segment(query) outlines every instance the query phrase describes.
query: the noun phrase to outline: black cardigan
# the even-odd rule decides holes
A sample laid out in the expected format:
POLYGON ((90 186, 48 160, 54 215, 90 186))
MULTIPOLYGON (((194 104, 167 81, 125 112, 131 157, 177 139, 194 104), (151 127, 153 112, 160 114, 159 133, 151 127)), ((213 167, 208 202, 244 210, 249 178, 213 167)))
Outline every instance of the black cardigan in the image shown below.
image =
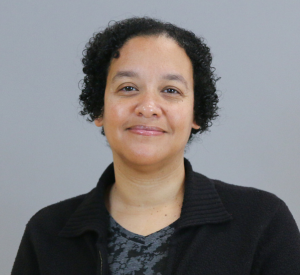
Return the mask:
MULTIPOLYGON (((296 223, 284 202, 279 199, 274 195, 257 189, 231 185, 215 180, 208 179, 204 176, 193 171, 189 162, 185 159, 185 192, 181 215, 171 240, 167 268, 165 275, 193 275, 197 274, 206 275, 245 275, 249 274, 272 275, 300 275, 300 235, 296 223)), ((96 188, 86 194, 46 207, 33 216, 27 225, 12 271, 12 275, 33 275, 37 274, 50 275, 77 275, 110 274, 107 260, 106 239, 109 219, 103 200, 104 190, 106 186, 114 182, 114 165, 110 165, 102 175, 96 188)))

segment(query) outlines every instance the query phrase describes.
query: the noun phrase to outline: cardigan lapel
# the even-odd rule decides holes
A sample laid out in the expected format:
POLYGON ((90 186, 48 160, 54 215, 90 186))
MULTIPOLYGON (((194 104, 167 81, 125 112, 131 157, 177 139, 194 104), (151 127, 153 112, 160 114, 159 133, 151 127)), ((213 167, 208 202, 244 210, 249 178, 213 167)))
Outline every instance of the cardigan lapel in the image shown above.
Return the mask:
MULTIPOLYGON (((185 171, 185 191, 183 204, 180 218, 176 224, 178 229, 183 227, 200 225, 212 223, 221 223, 232 219, 231 215, 226 210, 216 190, 212 181, 206 177, 193 171, 190 162, 186 159, 184 159, 185 171)), ((109 220, 109 215, 104 202, 104 196, 106 187, 114 183, 115 181, 113 163, 109 165, 100 178, 96 188, 87 194, 85 198, 74 213, 70 217, 66 224, 58 235, 62 237, 73 237, 78 236, 87 231, 93 231, 97 233, 100 238, 106 239, 109 220)))
POLYGON ((185 170, 185 188, 184 199, 182 208, 181 215, 178 221, 178 228, 207 224, 213 224, 220 223, 231 220, 232 216, 227 212, 221 200, 221 199, 214 186, 213 181, 202 175, 193 171, 190 162, 186 159, 184 160, 185 170))
POLYGON ((76 210, 71 216, 61 231, 60 230, 59 236, 64 237, 75 237, 80 235, 87 231, 93 231, 97 233, 99 238, 105 238, 107 234, 107 230, 109 221, 109 214, 107 210, 105 205, 104 200, 105 191, 106 187, 114 183, 115 181, 113 163, 111 163, 104 172, 100 178, 98 182, 97 187, 91 190, 86 196, 83 201, 76 210))

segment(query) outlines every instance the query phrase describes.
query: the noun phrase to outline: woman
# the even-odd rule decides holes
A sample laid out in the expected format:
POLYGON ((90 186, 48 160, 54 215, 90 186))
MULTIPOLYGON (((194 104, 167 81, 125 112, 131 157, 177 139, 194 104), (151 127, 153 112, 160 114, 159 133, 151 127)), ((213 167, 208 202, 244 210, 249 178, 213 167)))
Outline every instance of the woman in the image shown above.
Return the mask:
POLYGON ((300 235, 296 224, 286 205, 274 195, 257 189, 235 186, 211 179, 193 171, 190 163, 184 157, 185 146, 198 133, 206 131, 217 114, 217 97, 215 85, 217 79, 211 66, 211 55, 208 47, 191 32, 150 18, 131 18, 116 23, 94 36, 86 46, 83 61, 85 77, 80 98, 83 109, 81 113, 103 130, 112 151, 113 162, 102 175, 96 188, 89 193, 47 207, 38 212, 27 225, 13 269, 12 274, 187 274, 270 274, 300 274, 300 235))

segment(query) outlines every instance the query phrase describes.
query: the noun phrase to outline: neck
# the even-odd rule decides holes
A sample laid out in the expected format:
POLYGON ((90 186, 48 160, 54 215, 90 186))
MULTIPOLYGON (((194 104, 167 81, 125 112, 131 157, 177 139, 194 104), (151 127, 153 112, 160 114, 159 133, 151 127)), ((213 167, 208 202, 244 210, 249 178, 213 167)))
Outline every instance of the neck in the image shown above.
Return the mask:
POLYGON ((173 204, 181 205, 183 200, 185 171, 184 168, 184 161, 183 156, 171 162, 161 163, 156 165, 144 167, 136 167, 124 162, 116 157, 114 157, 115 183, 110 191, 108 198, 108 208, 111 201, 117 202, 119 209, 123 209, 126 211, 141 211, 155 208, 166 207, 173 204))

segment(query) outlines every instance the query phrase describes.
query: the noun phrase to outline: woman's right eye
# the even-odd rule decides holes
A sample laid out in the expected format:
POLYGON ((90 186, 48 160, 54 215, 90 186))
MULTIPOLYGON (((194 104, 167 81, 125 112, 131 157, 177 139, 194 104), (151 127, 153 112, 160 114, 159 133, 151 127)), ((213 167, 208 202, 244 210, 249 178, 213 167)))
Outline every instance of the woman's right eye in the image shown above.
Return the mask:
POLYGON ((126 86, 122 88, 121 91, 125 91, 128 92, 137 90, 137 89, 131 86, 126 86))

